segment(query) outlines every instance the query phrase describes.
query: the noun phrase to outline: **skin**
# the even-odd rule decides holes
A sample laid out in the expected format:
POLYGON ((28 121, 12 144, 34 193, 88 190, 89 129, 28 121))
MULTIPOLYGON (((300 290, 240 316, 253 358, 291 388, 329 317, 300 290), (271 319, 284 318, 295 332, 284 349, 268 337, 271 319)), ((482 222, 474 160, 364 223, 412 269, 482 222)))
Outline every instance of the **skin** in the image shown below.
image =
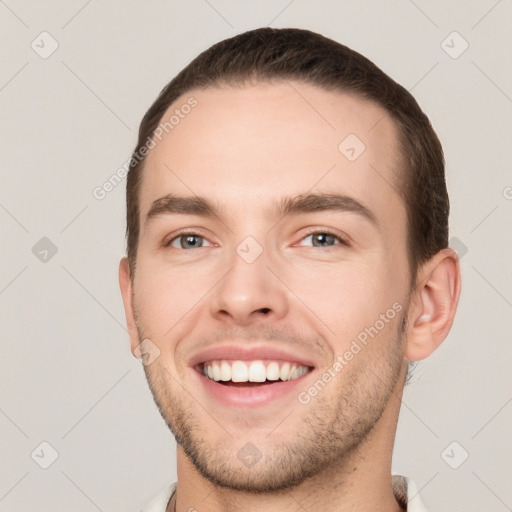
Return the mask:
POLYGON ((410 295, 406 247, 406 211, 396 186, 400 161, 395 125, 379 106, 349 95, 295 82, 280 82, 231 87, 225 86, 187 93, 168 109, 169 113, 194 95, 199 105, 148 154, 141 190, 140 236, 135 277, 130 275, 126 257, 120 262, 120 283, 133 352, 146 337, 160 349, 160 356, 143 368, 162 415, 177 439, 177 510, 240 511, 400 511, 391 487, 391 459, 407 364, 428 357, 446 337, 452 325, 460 293, 460 269, 456 253, 449 248, 439 252, 419 269, 417 284, 410 295), (346 351, 359 333, 379 319, 396 302, 403 308, 308 404, 299 403, 296 393, 255 408, 233 408, 213 402, 188 364, 190 357, 201 349, 232 339, 248 345, 253 339, 307 356, 316 364, 297 391, 305 391, 346 351), (342 193, 357 199, 375 214, 378 228, 355 212, 325 211, 280 217, 272 214, 272 207, 284 197, 307 193, 342 193), (217 217, 210 218, 198 215, 160 215, 144 223, 152 202, 168 193, 207 198, 221 206, 217 217), (353 163, 337 149, 341 141, 353 132, 367 147, 353 163), (239 256, 236 247, 250 234, 264 250, 250 265, 239 256), (236 454, 249 441, 263 456, 252 468, 242 464, 236 454), (177 232, 185 227, 198 234, 195 247, 183 249, 177 232), (348 241, 348 246, 336 239, 307 236, 311 228, 320 233, 328 231, 348 241))

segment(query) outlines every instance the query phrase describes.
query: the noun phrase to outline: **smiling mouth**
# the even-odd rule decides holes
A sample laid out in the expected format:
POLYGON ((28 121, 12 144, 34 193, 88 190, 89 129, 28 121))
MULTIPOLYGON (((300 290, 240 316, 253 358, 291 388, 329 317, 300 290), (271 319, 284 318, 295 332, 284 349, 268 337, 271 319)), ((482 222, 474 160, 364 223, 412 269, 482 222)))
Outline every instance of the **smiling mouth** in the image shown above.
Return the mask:
POLYGON ((294 362, 271 360, 257 360, 251 361, 233 360, 212 360, 196 365, 195 369, 205 377, 222 385, 233 387, 257 387, 266 386, 280 382, 288 381, 297 379, 309 373, 313 368, 309 366, 305 366, 294 362))

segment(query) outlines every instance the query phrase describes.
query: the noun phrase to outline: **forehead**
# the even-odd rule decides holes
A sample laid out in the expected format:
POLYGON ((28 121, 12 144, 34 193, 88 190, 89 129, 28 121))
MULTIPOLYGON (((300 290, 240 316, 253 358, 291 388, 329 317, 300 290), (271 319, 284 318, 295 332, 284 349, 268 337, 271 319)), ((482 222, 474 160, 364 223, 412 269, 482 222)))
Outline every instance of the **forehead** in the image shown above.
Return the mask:
POLYGON ((147 156, 140 193, 141 223, 153 201, 169 193, 182 195, 207 197, 227 210, 248 211, 248 205, 266 207, 284 196, 288 197, 307 192, 331 192, 347 194, 370 206, 377 216, 389 221, 389 215, 404 216, 403 203, 397 192, 399 156, 396 125, 380 106, 351 94, 326 90, 304 83, 283 81, 240 86, 219 86, 202 90, 193 90, 179 98, 162 117, 161 125, 175 116, 147 156), (193 97, 197 105, 192 108, 180 108, 193 97))

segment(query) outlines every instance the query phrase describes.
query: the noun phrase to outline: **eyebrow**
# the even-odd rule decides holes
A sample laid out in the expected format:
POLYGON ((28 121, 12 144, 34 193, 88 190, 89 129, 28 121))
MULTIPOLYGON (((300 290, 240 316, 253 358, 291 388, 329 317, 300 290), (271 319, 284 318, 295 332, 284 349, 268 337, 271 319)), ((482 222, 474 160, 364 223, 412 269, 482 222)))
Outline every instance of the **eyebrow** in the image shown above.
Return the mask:
MULTIPOLYGON (((293 197, 283 198, 273 209, 273 214, 277 217, 281 218, 287 215, 291 215, 327 211, 339 211, 355 213, 365 219, 378 228, 379 223, 374 213, 366 206, 358 200, 347 195, 322 193, 306 193, 293 197)), ((168 194, 153 202, 146 216, 145 225, 155 218, 164 215, 194 215, 211 218, 220 216, 220 208, 214 203, 205 198, 197 196, 179 196, 168 194)))

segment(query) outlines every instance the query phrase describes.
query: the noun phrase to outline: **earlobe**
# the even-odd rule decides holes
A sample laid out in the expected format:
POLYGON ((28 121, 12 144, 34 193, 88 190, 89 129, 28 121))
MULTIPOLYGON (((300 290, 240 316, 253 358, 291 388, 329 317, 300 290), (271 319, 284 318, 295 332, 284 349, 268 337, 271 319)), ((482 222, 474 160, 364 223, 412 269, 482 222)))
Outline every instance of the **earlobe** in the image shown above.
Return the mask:
POLYGON ((454 250, 447 248, 439 252, 421 267, 419 274, 418 284, 411 300, 405 357, 412 361, 418 361, 424 359, 434 352, 447 336, 453 323, 460 295, 461 285, 460 266, 458 256, 454 250))
POLYGON ((123 257, 120 262, 119 269, 119 283, 121 291, 125 313, 127 327, 130 339, 131 350, 133 354, 134 351, 140 344, 138 328, 136 322, 134 305, 133 300, 133 291, 130 270, 127 257, 123 257))

